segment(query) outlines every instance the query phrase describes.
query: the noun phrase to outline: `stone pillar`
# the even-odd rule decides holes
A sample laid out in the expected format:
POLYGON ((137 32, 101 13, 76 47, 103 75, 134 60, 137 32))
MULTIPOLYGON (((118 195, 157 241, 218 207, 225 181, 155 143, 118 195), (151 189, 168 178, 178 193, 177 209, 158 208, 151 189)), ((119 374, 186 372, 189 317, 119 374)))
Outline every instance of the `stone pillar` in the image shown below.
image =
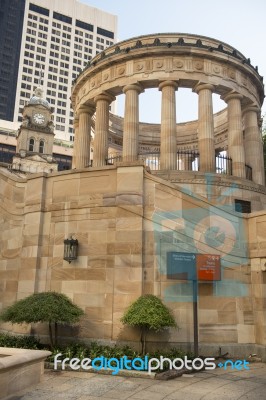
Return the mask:
POLYGON ((75 131, 74 140, 73 154, 72 159, 72 169, 76 169, 76 161, 79 144, 79 119, 77 115, 76 115, 74 119, 74 133, 75 131))
POLYGON ((202 172, 216 172, 215 157, 214 134, 213 104, 212 103, 212 94, 214 90, 214 86, 210 84, 198 83, 194 89, 195 92, 199 95, 198 104, 198 144, 200 156, 199 163, 199 170, 202 172))
POLYGON ((123 91, 125 94, 125 104, 124 121, 123 144, 123 161, 133 161, 138 159, 138 149, 139 127, 139 95, 143 90, 139 84, 132 84, 124 87, 123 91))
POLYGON ((232 92, 223 97, 223 99, 228 105, 227 111, 228 115, 228 154, 232 161, 232 175, 242 178, 246 178, 245 163, 245 156, 243 134, 242 125, 242 121, 241 100, 243 96, 236 92, 232 92))
POLYGON ((94 100, 96 104, 96 114, 95 129, 94 146, 93 167, 100 167, 106 165, 106 160, 108 156, 108 142, 109 120, 109 106, 115 98, 107 93, 104 93, 97 96, 94 100))
POLYGON ((258 123, 258 118, 259 108, 255 106, 248 106, 244 111, 244 129, 245 135, 244 135, 246 163, 252 168, 252 180, 256 183, 263 185, 265 185, 264 163, 262 138, 258 123))
POLYGON ((160 169, 165 170, 177 170, 177 158, 176 135, 176 109, 175 92, 177 89, 177 83, 173 81, 165 81, 160 83, 159 90, 162 91, 161 119, 161 133, 160 162, 160 169))
POLYGON ((90 166, 90 147, 91 125, 91 119, 93 114, 95 110, 93 107, 85 106, 81 106, 77 113, 79 118, 78 123, 78 129, 76 133, 77 124, 75 128, 75 132, 74 150, 72 168, 82 168, 90 166))

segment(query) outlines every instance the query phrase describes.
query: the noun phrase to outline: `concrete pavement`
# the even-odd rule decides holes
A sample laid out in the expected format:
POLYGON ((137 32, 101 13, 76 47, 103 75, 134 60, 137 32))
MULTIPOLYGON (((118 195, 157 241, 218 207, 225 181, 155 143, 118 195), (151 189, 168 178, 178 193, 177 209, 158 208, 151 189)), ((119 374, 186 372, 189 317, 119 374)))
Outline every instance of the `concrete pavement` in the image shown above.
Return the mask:
POLYGON ((22 392, 10 398, 10 400, 102 400, 122 400, 126 399, 135 400, 227 400, 261 400, 266 397, 266 364, 262 363, 254 363, 250 365, 250 370, 237 371, 226 370, 218 368, 213 371, 206 371, 188 375, 184 375, 169 381, 162 381, 146 378, 124 377, 82 372, 59 371, 47 370, 45 372, 43 382, 22 392))

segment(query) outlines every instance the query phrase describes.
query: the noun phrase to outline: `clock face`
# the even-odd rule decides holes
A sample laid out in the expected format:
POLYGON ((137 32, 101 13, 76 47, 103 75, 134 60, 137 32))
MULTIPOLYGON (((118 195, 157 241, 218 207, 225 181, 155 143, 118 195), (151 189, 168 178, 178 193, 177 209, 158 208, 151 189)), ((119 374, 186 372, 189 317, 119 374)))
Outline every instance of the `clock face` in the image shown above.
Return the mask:
POLYGON ((44 115, 40 113, 36 113, 35 115, 34 113, 33 119, 35 123, 39 125, 43 124, 45 120, 45 116, 44 115))

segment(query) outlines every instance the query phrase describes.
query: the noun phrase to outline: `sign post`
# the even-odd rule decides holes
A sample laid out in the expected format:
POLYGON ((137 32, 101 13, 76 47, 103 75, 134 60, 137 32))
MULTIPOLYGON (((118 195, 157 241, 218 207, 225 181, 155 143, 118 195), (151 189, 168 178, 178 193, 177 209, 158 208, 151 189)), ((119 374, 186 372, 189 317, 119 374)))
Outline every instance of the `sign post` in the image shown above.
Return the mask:
POLYGON ((198 281, 210 282, 220 280, 221 280, 220 255, 177 252, 167 252, 167 279, 184 280, 190 280, 193 284, 193 314, 194 336, 194 352, 195 356, 198 356, 199 349, 198 330, 198 281))
POLYGON ((193 316, 194 334, 194 355, 197 356, 198 356, 198 341, 199 343, 198 336, 198 280, 196 279, 197 280, 193 280, 193 316))

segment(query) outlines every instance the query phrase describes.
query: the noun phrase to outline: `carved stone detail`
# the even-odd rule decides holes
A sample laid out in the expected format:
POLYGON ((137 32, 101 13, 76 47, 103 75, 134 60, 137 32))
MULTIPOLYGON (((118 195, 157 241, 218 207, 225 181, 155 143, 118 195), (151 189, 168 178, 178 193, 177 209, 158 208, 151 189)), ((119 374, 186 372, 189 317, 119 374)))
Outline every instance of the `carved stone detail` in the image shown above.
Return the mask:
POLYGON ((183 68, 184 64, 184 62, 180 60, 174 60, 173 63, 174 67, 179 68, 183 68))
POLYGON ((204 63, 201 61, 195 61, 194 64, 195 69, 200 71, 204 69, 204 63))

